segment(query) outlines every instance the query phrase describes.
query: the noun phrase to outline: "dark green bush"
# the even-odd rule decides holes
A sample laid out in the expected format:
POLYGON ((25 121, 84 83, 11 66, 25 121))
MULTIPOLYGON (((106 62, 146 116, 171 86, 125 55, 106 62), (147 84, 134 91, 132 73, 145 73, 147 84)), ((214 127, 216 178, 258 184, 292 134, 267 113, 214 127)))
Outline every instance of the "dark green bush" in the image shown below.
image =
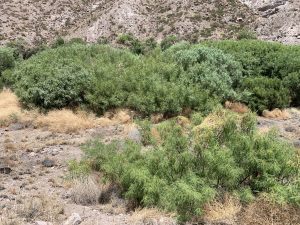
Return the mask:
POLYGON ((215 197, 220 196, 225 192, 238 193, 242 201, 250 201, 257 193, 268 193, 278 201, 300 204, 298 196, 299 185, 297 181, 299 173, 299 168, 297 161, 296 151, 286 144, 278 140, 275 134, 271 133, 262 136, 257 133, 255 116, 251 114, 245 115, 239 123, 235 114, 220 110, 209 116, 218 126, 208 126, 202 124, 189 133, 173 121, 164 122, 157 127, 161 138, 161 143, 146 151, 138 144, 132 142, 120 143, 114 143, 106 145, 99 142, 91 142, 85 147, 86 157, 92 168, 102 172, 108 180, 119 185, 125 198, 139 205, 151 207, 156 206, 168 211, 174 211, 180 215, 179 219, 184 220, 200 215, 204 204, 215 197))
POLYGON ((182 67, 185 72, 184 77, 189 84, 198 84, 200 88, 208 90, 211 94, 215 94, 223 100, 230 99, 235 99, 239 98, 237 93, 235 92, 234 88, 237 87, 242 78, 242 69, 239 63, 235 61, 231 55, 225 54, 221 51, 216 49, 209 48, 202 46, 193 46, 191 49, 178 51, 175 55, 176 60, 182 67))
POLYGON ((0 75, 4 70, 12 68, 15 64, 14 51, 12 48, 2 47, 0 47, 0 75))
POLYGON ((283 81, 285 86, 289 89, 291 97, 292 102, 291 102, 293 106, 300 106, 300 72, 294 72, 292 73, 291 73, 285 77, 284 77, 283 81))
POLYGON ((261 112, 266 109, 270 110, 276 108, 284 108, 289 106, 290 102, 290 91, 286 88, 281 80, 277 78, 257 77, 249 78, 245 79, 242 86, 251 93, 253 94, 248 98, 247 103, 252 109, 261 112))
POLYGON ((161 41, 160 46, 163 51, 165 51, 166 50, 176 43, 179 42, 179 38, 178 40, 177 36, 173 35, 171 35, 166 37, 161 41))
POLYGON ((273 77, 282 79, 290 73, 294 72, 298 72, 300 68, 300 45, 285 45, 278 43, 261 41, 257 40, 242 40, 240 41, 209 41, 202 44, 223 50, 226 53, 233 55, 235 59, 241 63, 243 67, 243 72, 245 76, 262 76, 273 77))
POLYGON ((14 87, 18 96, 25 105, 29 105, 33 104, 46 109, 54 108, 58 108, 70 106, 76 106, 85 102, 85 95, 91 87, 92 76, 89 70, 83 66, 84 62, 77 62, 75 57, 85 56, 83 46, 75 45, 71 48, 65 48, 51 49, 31 58, 16 68, 13 74, 13 78, 15 83, 14 87))
POLYGON ((257 39, 257 37, 256 33, 250 30, 246 29, 242 29, 237 35, 237 39, 239 40, 248 39, 257 39))

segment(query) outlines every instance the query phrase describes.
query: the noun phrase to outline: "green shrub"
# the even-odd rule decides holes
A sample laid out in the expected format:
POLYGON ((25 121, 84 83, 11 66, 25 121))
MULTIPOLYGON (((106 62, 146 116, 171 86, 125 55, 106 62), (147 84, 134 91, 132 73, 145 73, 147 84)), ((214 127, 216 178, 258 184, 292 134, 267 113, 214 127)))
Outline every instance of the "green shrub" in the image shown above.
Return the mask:
POLYGON ((295 149, 280 141, 274 133, 269 133, 265 135, 259 135, 256 130, 256 117, 251 114, 244 115, 240 123, 235 114, 223 110, 219 110, 209 116, 218 126, 206 126, 202 124, 190 133, 186 133, 174 120, 163 122, 158 128, 162 141, 145 152, 139 144, 131 142, 115 143, 106 145, 100 142, 92 142, 85 146, 86 159, 90 164, 92 168, 101 171, 109 181, 119 184, 125 198, 139 205, 150 207, 157 206, 165 210, 177 212, 180 220, 187 220, 200 215, 204 204, 225 192, 231 192, 238 195, 244 203, 251 201, 257 193, 268 193, 270 197, 274 196, 276 201, 299 204, 298 192, 299 188, 297 181, 299 173, 299 168, 295 149))
POLYGON ((61 37, 58 37, 54 42, 52 45, 52 48, 56 48, 65 44, 65 40, 61 37))
POLYGON ((229 40, 227 41, 209 41, 202 43, 205 45, 216 48, 220 49, 226 53, 233 55, 235 59, 241 63, 243 67, 243 74, 246 76, 262 76, 273 77, 281 79, 293 72, 298 72, 300 68, 300 45, 285 45, 278 43, 255 40, 247 40, 233 41, 229 40))
POLYGON ((281 80, 277 78, 257 77, 249 78, 245 79, 242 86, 247 90, 251 92, 252 94, 247 101, 247 104, 254 110, 261 112, 266 109, 283 108, 289 106, 290 100, 290 94, 288 89, 286 88, 281 80))
POLYGON ((179 40, 175 35, 171 35, 166 37, 161 41, 160 46, 163 51, 165 51, 166 50, 176 43, 180 41, 179 40))
MULTIPOLYGON (((28 106, 32 104, 46 109, 55 108, 60 108, 70 106, 76 106, 85 102, 85 94, 91 87, 92 78, 90 72, 82 64, 78 63, 74 60, 76 52, 75 46, 69 53, 66 48, 62 48, 45 51, 35 57, 31 58, 16 68, 13 74, 13 78, 16 83, 14 87, 18 96, 20 97, 21 102, 28 106)), ((80 46, 78 50, 80 51, 80 46)))
POLYGON ((12 48, 2 47, 0 47, 0 75, 4 70, 12 68, 15 64, 14 51, 12 48))
POLYGON ((201 46, 196 46, 190 49, 178 51, 175 57, 177 61, 182 67, 185 72, 185 78, 189 84, 197 84, 203 89, 207 89, 211 94, 215 94, 223 100, 230 99, 235 99, 239 98, 237 93, 235 92, 234 88, 237 87, 242 77, 241 66, 229 55, 224 54, 221 50, 214 49, 201 46))
POLYGON ((257 37, 256 33, 250 30, 246 29, 243 29, 238 33, 237 38, 238 40, 249 39, 257 39, 257 37))
POLYGON ((294 72, 292 73, 291 73, 285 77, 284 76, 283 82, 286 88, 287 87, 289 89, 291 98, 291 102, 292 106, 300 106, 300 72, 294 72))

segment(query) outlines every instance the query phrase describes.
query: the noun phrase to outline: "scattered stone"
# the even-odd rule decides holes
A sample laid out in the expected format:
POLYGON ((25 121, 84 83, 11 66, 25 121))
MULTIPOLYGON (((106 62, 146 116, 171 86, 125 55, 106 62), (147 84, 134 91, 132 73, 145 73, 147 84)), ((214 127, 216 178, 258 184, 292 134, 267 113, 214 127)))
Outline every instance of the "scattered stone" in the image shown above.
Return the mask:
POLYGON ((0 191, 5 190, 5 187, 0 185, 0 191))
POLYGON ((0 174, 10 174, 12 170, 11 168, 6 166, 1 166, 0 164, 0 174))
POLYGON ((30 157, 35 157, 36 155, 36 153, 34 152, 32 152, 30 153, 29 154, 30 157))
POLYGON ((64 225, 79 225, 82 221, 82 220, 79 214, 77 213, 73 213, 64 223, 64 225))
POLYGON ((54 167, 55 165, 55 161, 54 160, 46 159, 42 161, 42 165, 45 167, 54 167))
POLYGON ((297 130, 293 127, 286 127, 285 130, 287 132, 295 132, 297 130))

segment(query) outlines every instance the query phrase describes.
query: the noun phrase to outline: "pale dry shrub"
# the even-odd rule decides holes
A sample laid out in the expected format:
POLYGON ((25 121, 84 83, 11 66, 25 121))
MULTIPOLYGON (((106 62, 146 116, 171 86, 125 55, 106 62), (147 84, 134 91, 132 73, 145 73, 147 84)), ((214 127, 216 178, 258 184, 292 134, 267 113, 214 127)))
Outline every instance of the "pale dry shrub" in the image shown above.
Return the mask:
POLYGON ((24 218, 28 221, 40 220, 47 221, 54 221, 58 220, 60 215, 64 212, 63 204, 56 199, 52 197, 45 195, 41 195, 39 196, 28 196, 24 198, 24 204, 19 207, 17 211, 19 216, 24 218))
POLYGON ((177 224, 175 218, 174 220, 175 214, 166 213, 159 210, 160 209, 152 208, 143 208, 141 209, 137 209, 134 211, 129 219, 130 224, 139 225, 149 224, 150 225, 154 224, 165 225, 173 225, 177 224))
POLYGON ((226 101, 225 104, 225 108, 226 108, 234 112, 241 113, 241 114, 248 113, 250 110, 249 109, 246 105, 239 102, 234 102, 226 101))
POLYGON ((271 110, 273 111, 265 110, 263 111, 262 114, 263 117, 273 119, 283 119, 285 120, 290 118, 290 115, 287 110, 282 110, 275 108, 277 109, 271 110))
POLYGON ((222 200, 215 200, 211 202, 208 203, 204 208, 204 214, 203 218, 207 221, 210 222, 225 221, 225 220, 229 221, 234 220, 234 219, 241 210, 241 205, 238 199, 234 197, 227 194, 226 194, 222 200))
POLYGON ((34 122, 34 124, 38 127, 45 127, 51 131, 65 133, 74 133, 97 126, 97 122, 94 116, 81 112, 74 113, 73 111, 65 109, 61 109, 63 110, 58 110, 50 111, 48 114, 44 115, 39 115, 34 122))
POLYGON ((15 206, 11 207, 13 208, 5 208, 1 210, 0 215, 0 225, 21 225, 22 223, 21 219, 19 218, 15 211, 15 206))
POLYGON ((0 94, 0 126, 5 126, 9 125, 9 124, 17 121, 21 115, 21 109, 17 96, 8 89, 4 89, 0 94))
POLYGON ((74 203, 82 205, 93 205, 98 203, 101 192, 100 187, 95 180, 91 177, 83 177, 76 180, 75 181, 74 185, 71 189, 71 199, 72 199, 74 203))
POLYGON ((239 219, 243 225, 300 225, 300 208, 295 206, 289 205, 283 205, 277 204, 263 197, 259 197, 257 200, 245 207, 240 215, 239 219))

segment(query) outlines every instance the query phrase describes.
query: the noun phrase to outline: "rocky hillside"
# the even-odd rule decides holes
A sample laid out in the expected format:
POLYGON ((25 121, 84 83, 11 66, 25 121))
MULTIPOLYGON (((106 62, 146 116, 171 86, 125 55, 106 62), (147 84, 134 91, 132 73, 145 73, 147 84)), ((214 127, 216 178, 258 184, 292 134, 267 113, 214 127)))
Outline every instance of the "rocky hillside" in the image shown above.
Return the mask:
POLYGON ((131 33, 140 38, 149 37, 154 37, 159 40, 171 33, 193 41, 209 38, 220 38, 233 37, 244 27, 255 30, 262 39, 276 40, 288 43, 300 43, 300 2, 296 0, 204 0, 170 0, 166 1, 160 0, 52 0, 1 0, 0 9, 0 43, 14 39, 21 38, 30 43, 37 43, 47 40, 51 40, 58 36, 81 37, 89 41, 95 41, 100 37, 113 38, 121 33, 131 33))
POLYGON ((255 15, 248 7, 237 0, 232 1, 226 0, 219 1, 211 0, 195 0, 191 1, 183 0, 170 0, 166 1, 160 0, 148 0, 144 1, 140 0, 90 0, 86 1, 80 0, 43 0, 39 1, 33 0, 2 0, 3 4, 0 4, 0 39, 4 40, 11 39, 22 38, 32 43, 41 41, 51 39, 58 35, 74 37, 82 37, 90 41, 96 41, 99 36, 113 37, 121 33, 132 33, 137 36, 142 38, 151 36, 160 39, 169 34, 176 34, 193 40, 210 37, 217 38, 236 35, 237 30, 254 22, 255 15))
POLYGON ((251 8, 254 9, 259 16, 255 23, 256 32, 258 33, 261 38, 268 40, 280 41, 286 43, 300 43, 300 0, 241 0, 251 8))

